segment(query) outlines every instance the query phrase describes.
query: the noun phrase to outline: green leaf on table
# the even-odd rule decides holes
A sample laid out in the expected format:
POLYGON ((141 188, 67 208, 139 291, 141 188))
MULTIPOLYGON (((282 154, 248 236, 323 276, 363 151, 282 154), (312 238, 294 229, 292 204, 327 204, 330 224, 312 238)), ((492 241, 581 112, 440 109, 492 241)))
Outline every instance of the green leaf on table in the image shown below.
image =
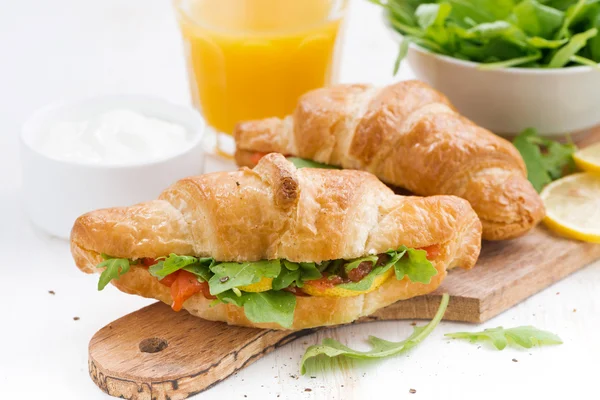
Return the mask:
POLYGON ((333 169, 340 169, 340 167, 335 166, 321 163, 310 160, 294 157, 288 157, 287 159, 294 164, 296 168, 310 168, 333 169))
POLYGON ((564 144, 548 139, 543 138, 538 136, 535 129, 530 128, 525 130, 514 139, 513 143, 521 155, 526 165, 528 179, 539 193, 545 185, 573 171, 575 166, 571 155, 577 150, 576 146, 570 143, 564 144))
POLYGON ((357 359, 378 359, 393 356, 406 351, 416 346, 426 338, 435 328, 442 319, 447 307, 449 300, 449 294, 443 294, 439 308, 433 319, 426 326, 415 327, 413 333, 405 340, 398 342, 393 342, 370 336, 368 340, 371 346, 371 350, 367 351, 358 351, 345 346, 333 339, 324 339, 322 344, 310 346, 306 351, 301 361, 300 366, 301 375, 306 373, 306 364, 307 360, 320 356, 333 357, 345 357, 357 359))
POLYGON ((104 289, 108 284, 111 280, 120 278, 119 277, 123 274, 127 273, 130 268, 130 261, 125 258, 112 258, 104 254, 101 256, 105 259, 95 267, 98 268, 105 268, 100 277, 98 283, 98 290, 100 291, 104 289))
POLYGON ((512 344, 526 348, 530 348, 537 345, 563 344, 562 340, 556 335, 550 332, 540 330, 532 326, 521 326, 519 327, 505 329, 501 327, 493 328, 478 332, 461 332, 444 334, 445 336, 453 338, 468 339, 473 342, 484 341, 491 341, 494 346, 499 350, 503 350, 507 345, 512 344))
POLYGON ((209 280, 210 294, 215 295, 236 287, 248 285, 259 282, 263 278, 274 278, 278 276, 281 270, 281 264, 280 260, 263 260, 262 261, 235 263, 237 262, 226 262, 213 265, 210 270, 215 274, 209 280))

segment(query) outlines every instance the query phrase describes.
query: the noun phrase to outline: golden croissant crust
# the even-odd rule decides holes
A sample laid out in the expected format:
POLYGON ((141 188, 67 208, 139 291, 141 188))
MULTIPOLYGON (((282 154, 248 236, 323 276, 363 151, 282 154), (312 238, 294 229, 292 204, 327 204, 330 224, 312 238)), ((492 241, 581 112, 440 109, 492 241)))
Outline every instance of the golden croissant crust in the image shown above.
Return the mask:
MULTIPOLYGON (((173 253, 184 255, 209 256, 221 261, 251 261, 265 259, 285 259, 296 262, 319 262, 332 259, 350 259, 369 254, 381 253, 404 245, 415 248, 440 245, 439 255, 432 261, 438 273, 429 284, 425 284, 391 278, 376 290, 367 294, 346 298, 298 297, 292 329, 298 329, 349 322, 399 300, 430 292, 439 286, 448 269, 457 266, 470 269, 475 263, 480 250, 481 224, 468 202, 453 196, 437 196, 426 198, 398 196, 371 174, 361 171, 341 170, 297 169, 280 154, 270 154, 262 159, 254 169, 243 168, 235 172, 220 172, 183 179, 164 191, 157 200, 126 207, 93 211, 78 218, 71 233, 71 249, 77 265, 83 272, 98 272, 95 267, 101 260, 100 252, 114 257, 135 259, 145 257, 155 258, 173 253)), ((228 303, 209 307, 211 301, 196 293, 184 303, 184 308, 193 314, 206 319, 224 321, 232 324, 282 329, 276 324, 255 324, 247 320, 241 308, 228 303)), ((169 289, 161 284, 142 267, 134 265, 130 271, 112 282, 121 290, 170 303, 169 289)))
POLYGON ((445 96, 419 81, 405 81, 379 89, 366 85, 342 85, 310 91, 301 98, 293 115, 283 119, 273 118, 257 121, 244 122, 237 125, 234 134, 237 146, 236 160, 239 165, 254 166, 260 153, 279 152, 346 168, 370 171, 388 184, 405 188, 417 194, 425 196, 439 194, 455 195, 468 200, 482 221, 484 239, 499 240, 517 237, 531 230, 544 216, 544 208, 540 198, 528 181, 524 162, 515 147, 507 141, 480 127, 458 114, 445 96))

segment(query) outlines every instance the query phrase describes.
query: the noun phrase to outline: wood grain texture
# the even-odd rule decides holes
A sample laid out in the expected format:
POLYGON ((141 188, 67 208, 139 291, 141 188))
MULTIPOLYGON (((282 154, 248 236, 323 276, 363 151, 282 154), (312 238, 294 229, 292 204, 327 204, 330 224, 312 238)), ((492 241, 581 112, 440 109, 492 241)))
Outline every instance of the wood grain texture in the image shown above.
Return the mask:
MULTIPOLYGON (((165 304, 155 303, 111 323, 96 333, 89 344, 89 372, 95 383, 105 392, 116 397, 139 400, 152 400, 183 399, 207 389, 277 348, 317 330, 291 331, 277 331, 229 326, 222 323, 207 321, 191 316, 186 312, 175 313, 165 304), (140 344, 148 338, 153 345, 167 343, 165 349, 152 353, 141 351, 140 344)), ((469 271, 452 270, 440 288, 432 294, 398 302, 356 322, 404 319, 430 319, 438 308, 442 293, 450 293, 451 299, 444 319, 477 323, 486 321, 590 263, 600 258, 600 245, 575 241, 558 237, 541 225, 524 237, 509 241, 483 243, 481 256, 475 268, 469 271)), ((600 129, 582 138, 582 143, 589 144, 600 139, 600 129)))

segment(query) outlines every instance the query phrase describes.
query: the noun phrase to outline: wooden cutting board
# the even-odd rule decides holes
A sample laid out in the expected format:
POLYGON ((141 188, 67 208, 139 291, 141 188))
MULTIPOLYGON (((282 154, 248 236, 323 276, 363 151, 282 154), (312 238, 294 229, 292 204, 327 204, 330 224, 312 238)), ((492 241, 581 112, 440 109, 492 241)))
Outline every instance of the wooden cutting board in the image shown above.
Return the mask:
MULTIPOLYGON (((95 334, 89 344, 89 372, 95 383, 104 391, 113 396, 129 399, 150 400, 182 399, 206 390, 271 351, 316 330, 307 330, 294 332, 265 330, 229 326, 196 318, 183 311, 175 314, 167 305, 156 303, 126 316, 107 325, 95 334)), ((527 236, 510 241, 483 243, 481 256, 475 268, 469 271, 453 270, 438 290, 432 294, 398 302, 356 322, 359 323, 378 320, 415 319, 430 319, 437 310, 442 293, 450 293, 451 299, 444 319, 477 323, 486 321, 588 264, 600 258, 600 246, 561 238, 539 226, 527 236)), ((583 145, 600 139, 600 129, 579 141, 583 145)))

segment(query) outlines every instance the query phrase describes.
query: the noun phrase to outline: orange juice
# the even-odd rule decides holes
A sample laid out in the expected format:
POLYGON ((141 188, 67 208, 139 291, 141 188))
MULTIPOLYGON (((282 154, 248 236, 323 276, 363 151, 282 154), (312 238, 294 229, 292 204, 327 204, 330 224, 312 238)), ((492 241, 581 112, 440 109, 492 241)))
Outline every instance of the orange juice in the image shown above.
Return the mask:
POLYGON ((322 0, 175 0, 179 20, 184 40, 192 95, 195 104, 202 112, 208 124, 221 132, 231 133, 235 124, 240 121, 275 116, 282 117, 292 112, 300 95, 309 90, 330 84, 334 78, 335 66, 335 46, 340 24, 345 1, 322 0))

